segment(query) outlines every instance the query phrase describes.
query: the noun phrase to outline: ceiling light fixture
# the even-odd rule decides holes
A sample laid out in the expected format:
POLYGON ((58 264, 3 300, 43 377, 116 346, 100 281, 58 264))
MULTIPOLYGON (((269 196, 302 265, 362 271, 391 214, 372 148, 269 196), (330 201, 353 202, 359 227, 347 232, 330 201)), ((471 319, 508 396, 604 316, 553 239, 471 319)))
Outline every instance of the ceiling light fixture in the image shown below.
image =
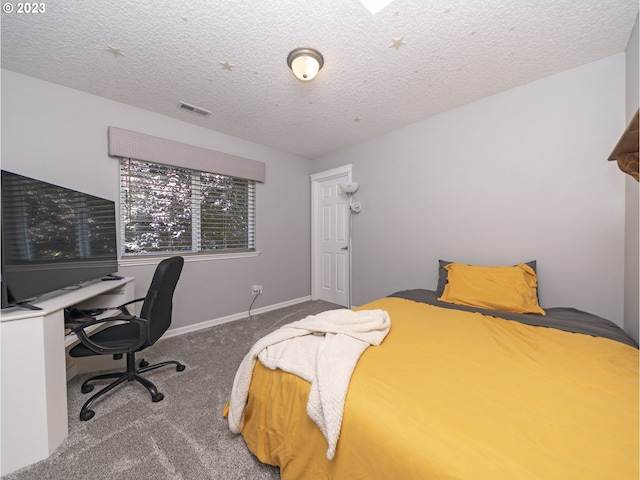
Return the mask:
POLYGON ((287 58, 287 63, 296 77, 300 80, 307 82, 313 80, 319 71, 323 67, 324 61, 323 56, 317 50, 309 48, 296 48, 290 52, 287 58))

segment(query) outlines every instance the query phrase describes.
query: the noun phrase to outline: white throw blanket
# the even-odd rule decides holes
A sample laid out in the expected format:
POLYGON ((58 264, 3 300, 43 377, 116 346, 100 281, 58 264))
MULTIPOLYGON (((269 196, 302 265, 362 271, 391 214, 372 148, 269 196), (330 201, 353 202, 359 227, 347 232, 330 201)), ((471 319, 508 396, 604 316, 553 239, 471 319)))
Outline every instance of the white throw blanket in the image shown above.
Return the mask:
POLYGON ((249 387, 255 363, 258 358, 267 368, 274 369, 278 368, 301 377, 311 383, 307 412, 309 416, 319 427, 328 443, 327 459, 333 459, 340 431, 345 400, 351 375, 360 356, 369 345, 379 345, 390 330, 390 319, 386 311, 378 310, 353 311, 344 309, 321 312, 284 326, 259 340, 244 358, 236 374, 230 398, 228 419, 231 432, 240 433, 244 424, 244 415, 249 387))

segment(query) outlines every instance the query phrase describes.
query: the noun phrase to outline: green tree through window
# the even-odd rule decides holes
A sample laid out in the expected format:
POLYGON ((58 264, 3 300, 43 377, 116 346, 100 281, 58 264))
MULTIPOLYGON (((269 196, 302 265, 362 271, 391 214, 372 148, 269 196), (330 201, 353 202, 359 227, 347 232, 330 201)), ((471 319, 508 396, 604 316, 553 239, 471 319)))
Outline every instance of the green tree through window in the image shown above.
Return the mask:
POLYGON ((246 251, 255 251, 255 181, 129 159, 121 159, 121 240, 123 256, 154 254, 195 253, 224 253, 246 251))

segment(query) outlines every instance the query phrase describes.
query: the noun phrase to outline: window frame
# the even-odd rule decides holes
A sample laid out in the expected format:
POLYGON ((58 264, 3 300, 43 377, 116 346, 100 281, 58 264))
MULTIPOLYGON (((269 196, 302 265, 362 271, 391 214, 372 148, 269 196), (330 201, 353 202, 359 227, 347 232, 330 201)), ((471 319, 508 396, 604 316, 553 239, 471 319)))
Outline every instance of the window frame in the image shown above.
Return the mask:
MULTIPOLYGON (((120 252, 119 263, 127 266, 156 264, 160 259, 176 255, 184 256, 186 261, 195 261, 253 257, 261 254, 258 248, 257 230, 258 216, 257 211, 258 197, 257 181, 249 179, 199 170, 182 166, 168 165, 157 162, 132 158, 121 157, 118 165, 119 177, 119 212, 118 216, 119 228, 118 248, 120 252), (189 172, 191 176, 191 185, 200 182, 201 175, 219 175, 237 181, 246 182, 250 199, 248 204, 251 220, 247 226, 248 241, 253 245, 247 249, 241 249, 225 248, 218 251, 212 250, 200 250, 201 246, 199 241, 194 242, 194 237, 199 229, 192 229, 191 236, 191 250, 164 251, 144 253, 126 253, 126 226, 124 222, 124 209, 128 207, 124 201, 123 180, 125 165, 128 161, 138 162, 160 168, 176 169, 189 172), (193 247, 199 248, 196 252, 193 247)), ((191 194, 191 205, 198 203, 197 208, 192 208, 192 215, 197 210, 200 215, 200 206, 197 196, 191 194)), ((193 217, 189 221, 193 226, 193 217)), ((196 223, 201 224, 200 217, 196 223)))

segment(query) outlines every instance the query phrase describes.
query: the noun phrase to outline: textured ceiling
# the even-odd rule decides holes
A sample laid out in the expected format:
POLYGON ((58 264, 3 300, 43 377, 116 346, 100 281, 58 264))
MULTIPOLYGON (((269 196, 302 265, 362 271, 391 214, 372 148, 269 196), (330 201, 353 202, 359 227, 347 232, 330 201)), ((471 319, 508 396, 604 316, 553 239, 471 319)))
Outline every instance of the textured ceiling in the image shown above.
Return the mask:
POLYGON ((501 91, 625 50, 638 10, 638 0, 395 0, 374 15, 357 0, 189 0, 57 0, 44 2, 44 13, 2 13, 2 67, 179 119, 311 159, 501 91), (308 83, 298 81, 285 64, 289 51, 297 47, 314 47, 322 53, 326 63, 316 79, 308 83), (213 112, 207 118, 177 108, 180 100, 213 112))

